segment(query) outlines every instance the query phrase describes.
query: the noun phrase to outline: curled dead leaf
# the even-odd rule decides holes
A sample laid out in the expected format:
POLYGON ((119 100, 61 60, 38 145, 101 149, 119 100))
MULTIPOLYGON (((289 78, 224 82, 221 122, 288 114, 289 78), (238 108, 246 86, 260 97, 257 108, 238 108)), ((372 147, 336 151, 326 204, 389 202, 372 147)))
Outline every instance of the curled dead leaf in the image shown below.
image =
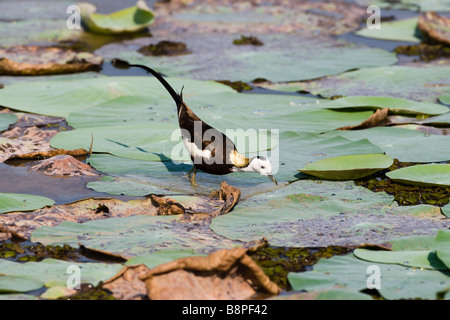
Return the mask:
POLYGON ((211 198, 216 197, 221 200, 225 200, 223 207, 213 213, 214 216, 222 215, 227 213, 232 210, 239 201, 241 194, 240 189, 229 185, 224 181, 223 181, 220 186, 219 190, 211 194, 211 198))
POLYGON ((146 291, 147 293, 145 282, 141 281, 139 278, 146 275, 150 269, 143 264, 138 265, 130 266, 125 266, 121 271, 112 278, 108 280, 104 283, 103 288, 110 290, 116 299, 125 300, 141 300, 147 297, 146 291))
POLYGON ((450 18, 440 15, 435 12, 425 12, 419 16, 418 21, 418 27, 422 34, 431 42, 435 42, 444 44, 448 46, 450 45, 450 18))
POLYGON ((351 126, 346 126, 338 128, 337 130, 358 130, 370 128, 385 125, 388 121, 388 116, 389 108, 385 108, 383 109, 379 109, 374 112, 370 117, 361 123, 357 125, 351 126))
POLYGON ((184 207, 179 203, 173 199, 169 198, 161 197, 154 195, 150 195, 150 199, 151 199, 153 205, 158 208, 157 215, 172 215, 183 214, 185 211, 184 207))
POLYGON ((248 299, 258 292, 275 295, 280 293, 281 289, 267 277, 259 267, 246 253, 247 249, 240 247, 238 248, 218 250, 205 257, 191 257, 181 258, 158 266, 148 271, 141 279, 145 281, 148 297, 155 300, 214 299, 248 299))

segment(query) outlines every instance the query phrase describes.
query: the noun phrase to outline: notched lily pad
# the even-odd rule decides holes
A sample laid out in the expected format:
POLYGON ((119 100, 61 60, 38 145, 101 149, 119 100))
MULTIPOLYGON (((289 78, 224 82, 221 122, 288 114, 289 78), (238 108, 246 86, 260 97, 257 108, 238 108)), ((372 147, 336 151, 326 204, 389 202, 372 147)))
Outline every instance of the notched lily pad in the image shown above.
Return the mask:
POLYGON ((0 75, 23 75, 21 76, 63 74, 90 71, 96 71, 100 69, 104 58, 88 52, 78 52, 68 49, 68 50, 55 47, 21 46, 4 49, 0 48, 0 75))
POLYGON ((84 27, 90 32, 104 34, 113 34, 132 33, 141 31, 147 28, 151 24, 153 23, 154 15, 151 10, 143 0, 138 0, 136 6, 128 8, 108 14, 103 14, 95 13, 97 8, 93 5, 85 2, 78 4, 81 10, 81 20, 84 27))
POLYGON ((365 155, 353 155, 330 158, 317 161, 306 166, 299 170, 300 171, 323 179, 336 180, 351 180, 365 177, 383 169, 389 168, 393 163, 393 159, 388 156, 381 154, 367 154, 365 155))
POLYGON ((419 165, 408 167, 403 168, 386 173, 389 178, 395 181, 413 185, 422 186, 433 186, 450 187, 450 164, 427 164, 423 165, 419 165))

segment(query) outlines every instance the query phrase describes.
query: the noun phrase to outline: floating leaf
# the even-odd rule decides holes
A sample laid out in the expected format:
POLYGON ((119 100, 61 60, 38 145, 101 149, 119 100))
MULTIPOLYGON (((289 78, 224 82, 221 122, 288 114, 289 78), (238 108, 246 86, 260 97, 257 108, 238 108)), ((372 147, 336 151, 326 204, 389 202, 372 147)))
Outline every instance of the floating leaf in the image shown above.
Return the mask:
POLYGON ((372 299, 368 294, 360 293, 362 292, 357 292, 346 289, 331 289, 329 290, 321 291, 315 299, 316 300, 372 300, 372 299))
POLYGON ((389 97, 369 96, 352 96, 350 97, 345 97, 320 104, 320 108, 335 109, 362 109, 366 108, 373 109, 380 109, 389 108, 389 112, 393 113, 408 114, 416 115, 416 114, 439 115, 444 114, 449 112, 449 108, 435 103, 423 102, 419 102, 405 99, 389 97))
POLYGON ((9 126, 14 123, 18 120, 18 118, 15 114, 11 113, 0 113, 0 131, 2 131, 8 129, 9 126))
POLYGON ((434 233, 436 229, 445 228, 446 222, 433 219, 438 217, 443 218, 439 207, 428 205, 406 206, 397 206, 392 197, 382 192, 374 193, 363 187, 357 187, 352 181, 321 181, 301 180, 292 183, 282 188, 251 197, 241 202, 230 214, 213 218, 210 228, 216 233, 230 239, 245 241, 251 241, 266 237, 271 245, 283 247, 314 247, 334 245, 349 246, 368 242, 373 243, 384 242, 402 235, 434 233))
POLYGON ((310 81, 274 84, 269 85, 261 84, 257 85, 276 90, 293 92, 298 91, 307 91, 313 94, 325 97, 342 96, 359 96, 363 95, 370 96, 387 96, 418 101, 435 102, 437 97, 447 92, 450 81, 448 75, 450 72, 450 66, 447 65, 422 64, 415 66, 409 66, 399 65, 384 67, 365 68, 340 74, 335 76, 329 76, 319 79, 310 81))
POLYGON ((437 256, 447 267, 450 271, 450 231, 446 230, 439 230, 436 236, 435 240, 433 244, 432 249, 435 250, 437 256))
POLYGON ((205 228, 201 228, 201 232, 197 232, 183 223, 177 222, 178 218, 173 216, 153 216, 141 215, 122 218, 112 218, 82 223, 64 222, 54 227, 41 227, 32 232, 31 241, 46 244, 71 244, 75 246, 82 245, 89 249, 123 257, 127 259, 137 256, 157 251, 194 250, 200 254, 221 248, 229 248, 235 246, 234 242, 220 237, 211 232, 205 232, 205 228))
POLYGON ((433 186, 450 187, 450 164, 426 164, 424 165, 419 165, 407 167, 399 169, 386 173, 388 177, 395 181, 404 183, 409 184, 421 186, 433 186))
POLYGON ((394 160, 388 156, 381 154, 368 154, 366 155, 352 155, 323 159, 307 165, 298 171, 300 171, 323 179, 336 180, 350 180, 362 178, 370 175, 376 172, 391 166, 394 160))
POLYGON ((446 270, 448 269, 441 261, 434 252, 428 251, 382 251, 362 249, 356 249, 353 254, 360 259, 373 262, 380 263, 393 264, 397 264, 409 267, 413 267, 440 270, 446 270))
POLYGON ((445 104, 450 105, 450 93, 446 93, 448 94, 444 94, 440 96, 439 97, 439 101, 445 104))
POLYGON ((384 40, 413 42, 417 43, 421 42, 421 36, 420 32, 417 27, 418 19, 416 18, 412 18, 403 20, 390 22, 382 22, 380 29, 375 28, 371 29, 364 27, 360 30, 354 33, 360 36, 384 40))
POLYGON ((450 158, 450 149, 441 147, 448 144, 448 136, 432 135, 428 133, 420 132, 405 128, 387 127, 376 127, 363 130, 353 131, 354 130, 344 131, 338 131, 328 132, 322 135, 324 138, 328 138, 340 136, 352 140, 358 140, 364 138, 368 139, 371 143, 377 146, 387 155, 394 159, 398 159, 401 162, 423 162, 421 163, 431 162, 448 161, 450 158))
MULTIPOLYGON (((368 277, 374 273, 368 268, 373 266, 374 262, 363 261, 357 258, 352 254, 344 256, 338 256, 327 259, 322 259, 314 266, 312 271, 288 274, 288 280, 294 290, 305 290, 310 291, 319 290, 323 290, 337 286, 343 286, 353 291, 358 292, 367 289, 368 277)), ((387 299, 436 299, 439 292, 445 290, 450 284, 450 273, 434 270, 415 268, 389 264, 378 263, 376 264, 380 269, 381 280, 379 292, 381 296, 387 299)))
MULTIPOLYGON (((397 59, 393 53, 380 49, 340 42, 330 39, 323 41, 317 38, 300 34, 262 34, 257 36, 265 43, 262 47, 232 45, 233 34, 221 34, 215 33, 205 38, 205 34, 193 34, 189 36, 189 41, 183 37, 173 40, 185 42, 193 54, 169 57, 151 57, 156 71, 172 76, 206 80, 211 79, 250 82, 258 78, 263 78, 272 81, 297 81, 317 78, 338 73, 357 68, 384 66, 394 64, 397 59), (220 64, 217 63, 217 55, 221 55, 220 64), (298 43, 308 43, 308 46, 299 46, 298 43), (258 68, 263 64, 266 68, 258 68)), ((148 57, 124 50, 123 45, 114 44, 105 46, 96 52, 108 60, 119 57, 132 63, 148 64, 148 57)))
POLYGON ((135 265, 144 264, 150 269, 162 264, 181 258, 200 255, 191 250, 181 250, 179 251, 162 251, 156 252, 149 254, 144 255, 136 256, 128 260, 124 265, 135 265))
POLYGON ((96 13, 96 7, 89 3, 79 3, 78 5, 81 11, 81 20, 87 29, 89 31, 94 33, 109 34, 116 34, 138 32, 148 27, 154 21, 154 15, 153 13, 143 0, 138 0, 136 6, 128 8, 108 14, 102 14, 96 13))
MULTIPOLYGON (((0 105, 21 111, 54 116, 66 117, 72 112, 78 111, 111 101, 117 98, 125 96, 131 96, 132 102, 136 103, 134 96, 147 96, 147 109, 157 102, 162 104, 161 109, 166 107, 176 117, 175 106, 169 95, 161 89, 161 84, 155 79, 151 77, 109 77, 87 78, 81 74, 73 77, 68 77, 57 80, 35 81, 24 83, 18 82, 4 87, 0 92, 0 105)), ((212 94, 220 92, 235 92, 229 87, 213 81, 199 81, 184 79, 166 79, 175 88, 180 89, 185 85, 184 97, 194 97, 201 94, 212 94)), ((117 102, 116 107, 121 102, 127 104, 127 100, 117 102)), ((145 99, 140 98, 141 107, 145 99)), ((150 120, 143 118, 142 122, 150 120)))
POLYGON ((450 11, 450 4, 448 0, 398 0, 394 1, 388 0, 356 0, 356 4, 357 3, 363 6, 366 6, 370 4, 379 6, 380 8, 387 9, 399 9, 404 10, 419 11, 423 12, 428 11, 436 11, 445 12, 450 11))
POLYGON ((448 218, 450 218, 450 204, 447 205, 443 207, 442 206, 442 211, 444 215, 448 218))
POLYGON ((90 284, 96 286, 100 281, 104 281, 110 278, 122 268, 121 264, 64 261, 55 259, 48 259, 38 262, 19 263, 1 259, 0 262, 0 274, 3 274, 7 277, 12 277, 26 281, 35 282, 35 288, 40 284, 39 288, 43 286, 50 287, 66 286, 69 277, 74 274, 74 269, 79 268, 81 283, 90 284))
POLYGON ((24 194, 8 193, 0 193, 0 213, 4 213, 16 211, 30 211, 38 209, 47 206, 51 206, 55 203, 53 200, 45 197, 33 195, 24 194))
POLYGON ((45 285, 39 280, 27 279, 15 276, 8 276, 2 274, 0 277, 0 293, 13 293, 26 292, 39 289, 45 285))

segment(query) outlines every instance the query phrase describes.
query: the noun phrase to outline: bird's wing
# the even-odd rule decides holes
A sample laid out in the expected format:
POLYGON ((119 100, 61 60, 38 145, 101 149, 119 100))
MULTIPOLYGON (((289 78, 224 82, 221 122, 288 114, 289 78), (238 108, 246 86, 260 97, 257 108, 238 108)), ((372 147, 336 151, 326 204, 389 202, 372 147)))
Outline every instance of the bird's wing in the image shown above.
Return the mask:
POLYGON ((242 168, 243 167, 247 167, 249 164, 249 159, 245 157, 245 156, 241 154, 235 149, 229 153, 229 157, 230 161, 234 166, 242 168))

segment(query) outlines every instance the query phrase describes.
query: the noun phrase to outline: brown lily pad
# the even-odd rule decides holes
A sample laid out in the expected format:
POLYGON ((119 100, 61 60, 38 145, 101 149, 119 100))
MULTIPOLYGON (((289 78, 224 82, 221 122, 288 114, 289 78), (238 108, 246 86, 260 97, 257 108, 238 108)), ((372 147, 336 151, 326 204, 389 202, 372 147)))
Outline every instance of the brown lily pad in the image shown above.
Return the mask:
POLYGON ((10 233, 19 238, 24 239, 29 239, 33 231, 39 227, 44 226, 55 226, 65 221, 70 221, 80 223, 93 220, 105 219, 111 217, 125 217, 135 215, 157 215, 157 209, 152 203, 151 199, 143 199, 131 200, 126 202, 116 199, 93 199, 91 198, 64 205, 57 205, 47 208, 40 209, 30 212, 13 212, 6 214, 0 216, 0 232, 6 233, 10 233))
POLYGON ((206 256, 181 258, 158 266, 148 271, 141 279, 145 281, 148 297, 154 300, 183 300, 188 299, 192 300, 215 299, 249 299, 257 293, 263 293, 275 295, 280 293, 281 289, 269 279, 254 261, 246 254, 247 249, 239 247, 238 248, 218 250, 206 256))
POLYGON ((435 12, 425 12, 419 16, 418 21, 418 27, 422 34, 431 42, 444 44, 448 46, 450 45, 450 18, 440 15, 435 12))
POLYGON ((64 149, 56 149, 50 146, 50 140, 59 132, 65 128, 63 123, 65 119, 58 117, 52 117, 40 115, 22 114, 18 114, 18 120, 10 130, 3 131, 0 135, 0 162, 15 159, 40 159, 53 157, 59 155, 84 156, 89 155, 90 151, 83 149, 68 150, 64 149))
POLYGON ((0 75, 24 75, 28 76, 35 75, 41 75, 64 74, 82 72, 95 70, 99 70, 103 60, 103 58, 88 52, 76 52, 72 50, 53 47, 23 46, 17 46, 4 49, 0 49, 0 75))
POLYGON ((31 167, 30 170, 34 170, 46 175, 53 176, 98 176, 100 175, 96 170, 89 165, 82 162, 70 155, 64 154, 60 155, 57 155, 47 159, 40 161, 40 163, 31 167))

